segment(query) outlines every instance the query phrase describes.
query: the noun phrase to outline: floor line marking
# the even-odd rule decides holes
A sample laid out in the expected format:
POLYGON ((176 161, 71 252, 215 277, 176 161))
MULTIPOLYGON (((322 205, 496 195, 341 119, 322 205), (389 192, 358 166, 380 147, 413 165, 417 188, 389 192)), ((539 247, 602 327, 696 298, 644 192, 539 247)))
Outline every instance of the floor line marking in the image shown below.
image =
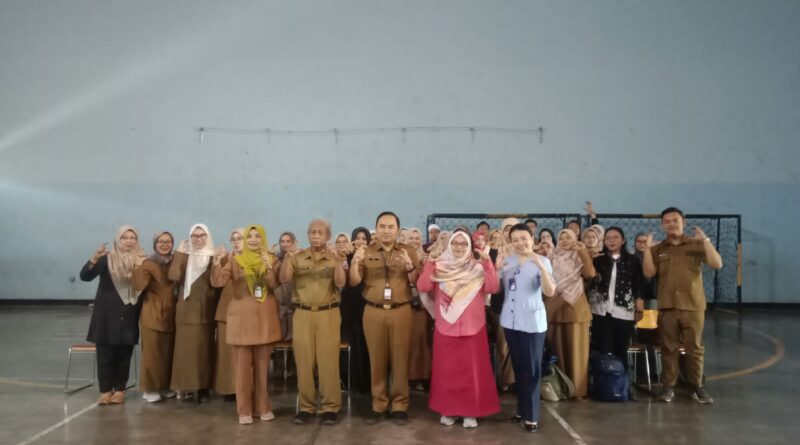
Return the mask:
POLYGON ((59 422, 38 433, 23 441, 18 443, 17 445, 26 445, 31 443, 35 441, 66 424, 78 417, 94 409, 98 406, 96 403, 92 403, 81 410, 73 414, 59 422))
POLYGON ((575 441, 576 444, 581 445, 588 445, 581 437, 551 406, 545 405, 545 407, 550 413, 568 433, 575 441))
POLYGON ((21 381, 17 379, 9 378, 0 378, 0 384, 6 384, 20 386, 29 387, 52 388, 63 388, 63 385, 50 384, 46 383, 40 383, 21 381))
POLYGON ((760 363, 750 367, 734 371, 708 376, 706 381, 716 381, 740 377, 754 373, 761 370, 766 369, 774 365, 784 358, 785 354, 785 347, 781 340, 764 332, 757 329, 745 326, 735 325, 728 323, 722 323, 722 324, 744 329, 754 333, 768 340, 774 345, 775 351, 768 359, 760 363))

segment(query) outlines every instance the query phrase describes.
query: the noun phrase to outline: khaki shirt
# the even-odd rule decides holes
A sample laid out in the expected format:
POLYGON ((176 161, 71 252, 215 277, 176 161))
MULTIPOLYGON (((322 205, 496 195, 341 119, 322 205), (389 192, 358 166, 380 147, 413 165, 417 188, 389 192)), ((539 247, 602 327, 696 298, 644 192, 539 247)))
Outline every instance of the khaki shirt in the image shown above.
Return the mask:
POLYGON ((678 245, 674 245, 665 240, 651 248, 654 263, 656 267, 658 287, 657 296, 659 309, 676 309, 694 311, 704 311, 706 307, 706 299, 704 291, 702 275, 702 264, 705 260, 705 249, 703 243, 684 236, 678 245))
POLYGON ((332 253, 326 250, 317 254, 315 260, 312 249, 308 248, 300 251, 290 258, 293 269, 293 282, 292 301, 296 303, 315 306, 324 305, 339 301, 339 294, 334 281, 334 272, 336 265, 336 258, 332 253))
POLYGON ((376 243, 367 247, 365 251, 364 260, 358 265, 364 285, 363 297, 368 301, 376 304, 395 303, 404 303, 412 300, 412 295, 405 264, 402 259, 401 250, 405 250, 414 265, 420 264, 413 247, 397 242, 390 251, 385 251, 381 245, 376 243), (384 293, 387 283, 392 292, 391 299, 384 299, 384 293))

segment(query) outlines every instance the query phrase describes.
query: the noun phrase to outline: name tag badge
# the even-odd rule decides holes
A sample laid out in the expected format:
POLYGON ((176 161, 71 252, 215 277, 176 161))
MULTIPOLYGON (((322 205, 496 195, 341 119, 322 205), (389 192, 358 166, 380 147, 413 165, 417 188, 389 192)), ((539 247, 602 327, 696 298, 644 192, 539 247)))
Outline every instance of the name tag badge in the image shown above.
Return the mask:
POLYGON ((384 290, 384 300, 391 300, 392 296, 392 290, 390 287, 386 287, 384 290))
POLYGON ((254 296, 259 299, 261 298, 263 293, 262 288, 260 285, 256 285, 254 289, 254 296))
POLYGON ((509 281, 509 290, 512 291, 516 291, 516 280, 515 278, 511 278, 509 281))

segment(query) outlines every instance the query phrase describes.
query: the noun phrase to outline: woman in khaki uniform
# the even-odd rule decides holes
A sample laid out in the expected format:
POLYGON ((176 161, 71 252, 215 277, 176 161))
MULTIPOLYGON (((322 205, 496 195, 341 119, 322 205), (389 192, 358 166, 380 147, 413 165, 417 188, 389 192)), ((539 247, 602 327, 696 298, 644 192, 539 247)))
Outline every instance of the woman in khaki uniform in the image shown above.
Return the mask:
MULTIPOLYGON (((431 328, 433 322, 427 311, 422 305, 416 283, 412 282, 412 318, 410 350, 408 378, 413 388, 417 390, 424 390, 426 382, 430 381, 432 362, 432 345, 431 328)), ((420 229, 412 228, 406 232, 406 243, 416 251, 419 262, 416 266, 416 270, 422 270, 424 257, 424 253, 422 249, 422 235, 420 229)))
MULTIPOLYGON (((227 342, 226 338, 228 306, 233 296, 234 290, 234 283, 229 281, 223 288, 220 294, 220 299, 217 307, 215 319, 217 323, 216 344, 216 357, 214 390, 217 394, 225 396, 225 400, 235 400, 235 379, 232 348, 227 342)), ((223 258, 223 265, 237 255, 243 252, 244 228, 238 228, 231 233, 230 239, 233 251, 231 255, 223 258)))
POLYGON ((226 255, 224 248, 220 249, 214 258, 212 273, 212 284, 217 287, 225 286, 229 282, 233 282, 233 295, 228 307, 226 341, 233 347, 237 408, 240 424, 252 424, 254 414, 267 422, 274 419, 267 393, 267 366, 273 343, 279 341, 281 336, 277 302, 273 292, 278 284, 276 274, 273 268, 276 258, 268 250, 266 234, 261 225, 250 225, 245 230, 245 240, 242 254, 231 258, 223 267, 222 260, 226 255))
POLYGON ((213 240, 207 227, 203 224, 195 224, 190 231, 191 241, 186 240, 182 241, 169 269, 168 278, 180 285, 176 307, 176 330, 172 374, 172 388, 183 393, 184 399, 199 402, 201 397, 206 399, 213 382, 214 320, 217 302, 217 292, 210 284, 211 260, 215 253, 213 240))
POLYGON ((579 241, 573 231, 565 229, 559 232, 557 245, 553 260, 553 275, 556 281, 556 291, 554 296, 545 300, 548 326, 547 341, 558 359, 558 364, 573 381, 575 389, 574 398, 579 399, 585 398, 588 392, 589 324, 592 319, 591 309, 584 290, 584 279, 592 278, 596 275, 592 260, 585 246, 579 241))
POLYGON ((140 388, 146 401, 152 403, 175 395, 170 390, 170 383, 175 335, 175 314, 176 286, 166 278, 173 258, 174 239, 171 233, 164 231, 156 234, 153 241, 154 253, 133 271, 133 288, 139 290, 144 290, 142 312, 140 317, 142 358, 140 376, 140 388))

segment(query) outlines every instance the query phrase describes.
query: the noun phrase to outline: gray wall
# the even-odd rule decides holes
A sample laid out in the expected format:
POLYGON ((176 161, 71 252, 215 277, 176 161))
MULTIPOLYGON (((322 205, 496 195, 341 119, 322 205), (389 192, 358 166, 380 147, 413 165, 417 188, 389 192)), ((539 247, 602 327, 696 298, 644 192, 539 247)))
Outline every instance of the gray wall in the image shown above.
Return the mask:
POLYGON ((576 212, 588 198, 600 212, 651 213, 673 204, 691 213, 739 213, 744 216, 745 302, 800 302, 795 271, 799 269, 798 143, 800 139, 800 7, 798 1, 406 1, 342 0, 334 2, 92 1, 13 1, 0 2, 0 260, 0 298, 91 298, 95 285, 73 281, 80 267, 99 243, 111 240, 117 225, 128 222, 139 228, 148 247, 151 232, 164 227, 185 238, 192 222, 206 222, 217 240, 225 240, 230 229, 252 222, 264 223, 272 240, 285 228, 301 233, 312 216, 329 217, 336 232, 371 223, 381 209, 396 209, 405 224, 421 226, 431 212, 576 212), (200 145, 198 127, 294 129, 397 127, 462 125, 546 128, 543 145, 532 135, 441 133, 387 134, 328 136, 271 136, 209 133, 200 145))

